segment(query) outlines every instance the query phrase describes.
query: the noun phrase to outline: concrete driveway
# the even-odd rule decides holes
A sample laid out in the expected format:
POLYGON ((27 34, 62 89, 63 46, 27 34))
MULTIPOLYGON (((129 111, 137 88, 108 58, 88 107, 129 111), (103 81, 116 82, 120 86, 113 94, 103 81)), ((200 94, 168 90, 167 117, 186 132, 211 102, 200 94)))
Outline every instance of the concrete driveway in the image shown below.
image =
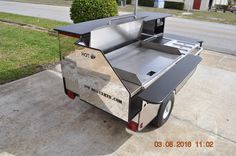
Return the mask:
POLYGON ((73 101, 66 97, 63 92, 62 80, 59 72, 51 71, 45 71, 17 81, 0 86, 0 155, 8 154, 25 156, 32 155, 45 155, 66 156, 71 155, 75 156, 80 155, 164 155, 184 155, 231 156, 236 155, 236 98, 234 90, 236 87, 236 57, 222 54, 205 51, 202 55, 203 61, 194 75, 182 89, 176 97, 176 101, 173 112, 168 122, 161 129, 155 129, 150 126, 143 131, 138 133, 132 134, 127 133, 125 129, 126 123, 112 116, 77 99, 73 101), (192 147, 172 148, 164 147, 160 148, 154 146, 154 141, 192 141, 192 147), (195 141, 212 141, 214 147, 196 147, 195 141))
MULTIPOLYGON (((215 23, 184 19, 180 18, 176 18, 170 17, 172 18, 167 18, 167 23, 166 27, 165 32, 183 36, 191 37, 200 39, 204 41, 203 45, 205 49, 236 55, 236 26, 232 25, 223 24, 215 23)), ((70 19, 70 11, 69 7, 57 6, 37 4, 22 3, 3 1, 0 0, 0 12, 6 12, 37 17, 52 19, 62 21, 68 22, 72 22, 70 19)), ((120 12, 120 14, 128 14, 124 12, 120 12)))

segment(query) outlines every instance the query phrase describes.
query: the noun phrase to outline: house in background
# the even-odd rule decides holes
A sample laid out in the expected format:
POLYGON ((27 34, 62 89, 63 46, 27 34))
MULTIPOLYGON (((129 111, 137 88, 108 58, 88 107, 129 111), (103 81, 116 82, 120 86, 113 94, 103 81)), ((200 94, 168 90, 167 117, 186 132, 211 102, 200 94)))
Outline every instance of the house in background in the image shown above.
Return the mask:
POLYGON ((168 1, 175 2, 184 3, 184 9, 187 10, 194 10, 192 9, 199 10, 207 10, 213 6, 216 5, 226 5, 228 4, 228 0, 165 0, 168 1))
POLYGON ((191 11, 191 9, 200 10, 207 10, 215 5, 226 5, 228 4, 228 0, 185 0, 185 8, 186 10, 190 9, 191 11))
MULTIPOLYGON (((201 10, 205 11, 214 6, 215 5, 228 5, 228 0, 139 0, 139 5, 153 7, 161 8, 165 7, 166 8, 190 10, 201 10)), ((134 4, 135 2, 135 0, 131 0, 131 3, 134 4)))

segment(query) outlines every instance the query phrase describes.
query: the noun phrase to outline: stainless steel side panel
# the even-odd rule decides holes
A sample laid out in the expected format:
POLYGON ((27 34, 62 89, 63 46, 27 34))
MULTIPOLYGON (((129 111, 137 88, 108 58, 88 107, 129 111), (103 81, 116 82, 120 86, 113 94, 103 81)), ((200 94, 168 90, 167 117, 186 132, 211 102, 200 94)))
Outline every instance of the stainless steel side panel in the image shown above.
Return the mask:
POLYGON ((146 127, 157 115, 159 110, 160 104, 154 104, 148 103, 145 101, 142 102, 142 107, 141 111, 131 120, 133 121, 137 123, 138 123, 138 131, 140 131, 146 127))
POLYGON ((134 40, 138 38, 141 34, 142 28, 142 20, 135 20, 137 21, 128 22, 123 24, 115 25, 111 25, 104 27, 96 29, 93 31, 91 31, 90 47, 102 50, 103 51, 105 51, 125 42, 134 40))
POLYGON ((120 80, 107 61, 102 52, 97 50, 83 47, 79 47, 75 52, 68 55, 62 62, 62 70, 63 76, 66 80, 66 82, 74 84, 66 84, 66 87, 72 87, 67 89, 72 89, 79 95, 81 99, 113 115, 126 121, 128 121, 129 93, 120 80))

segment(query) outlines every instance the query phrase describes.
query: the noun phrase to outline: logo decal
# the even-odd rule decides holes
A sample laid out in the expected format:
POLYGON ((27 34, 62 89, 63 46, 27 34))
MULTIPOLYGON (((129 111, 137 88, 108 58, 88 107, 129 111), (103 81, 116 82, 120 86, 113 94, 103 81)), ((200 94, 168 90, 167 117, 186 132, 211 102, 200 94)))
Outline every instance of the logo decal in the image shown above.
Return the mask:
POLYGON ((122 104, 122 100, 119 99, 115 97, 113 97, 110 95, 103 92, 97 90, 89 86, 85 85, 84 86, 84 87, 91 91, 92 91, 107 98, 117 102, 118 103, 122 104))
POLYGON ((83 53, 82 51, 81 56, 92 59, 95 59, 97 57, 93 54, 91 54, 84 52, 83 53))

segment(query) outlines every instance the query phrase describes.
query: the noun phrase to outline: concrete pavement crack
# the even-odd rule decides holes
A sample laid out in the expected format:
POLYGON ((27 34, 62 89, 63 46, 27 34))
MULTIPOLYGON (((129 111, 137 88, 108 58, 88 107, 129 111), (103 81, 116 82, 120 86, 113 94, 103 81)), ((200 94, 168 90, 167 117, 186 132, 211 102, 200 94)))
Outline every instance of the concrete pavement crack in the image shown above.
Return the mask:
POLYGON ((216 136, 231 142, 232 143, 236 144, 236 141, 233 140, 229 138, 223 136, 219 134, 214 133, 214 132, 203 128, 194 124, 190 121, 185 119, 182 119, 174 115, 171 115, 172 117, 176 119, 187 123, 192 125, 197 128, 206 132, 209 134, 216 136))

